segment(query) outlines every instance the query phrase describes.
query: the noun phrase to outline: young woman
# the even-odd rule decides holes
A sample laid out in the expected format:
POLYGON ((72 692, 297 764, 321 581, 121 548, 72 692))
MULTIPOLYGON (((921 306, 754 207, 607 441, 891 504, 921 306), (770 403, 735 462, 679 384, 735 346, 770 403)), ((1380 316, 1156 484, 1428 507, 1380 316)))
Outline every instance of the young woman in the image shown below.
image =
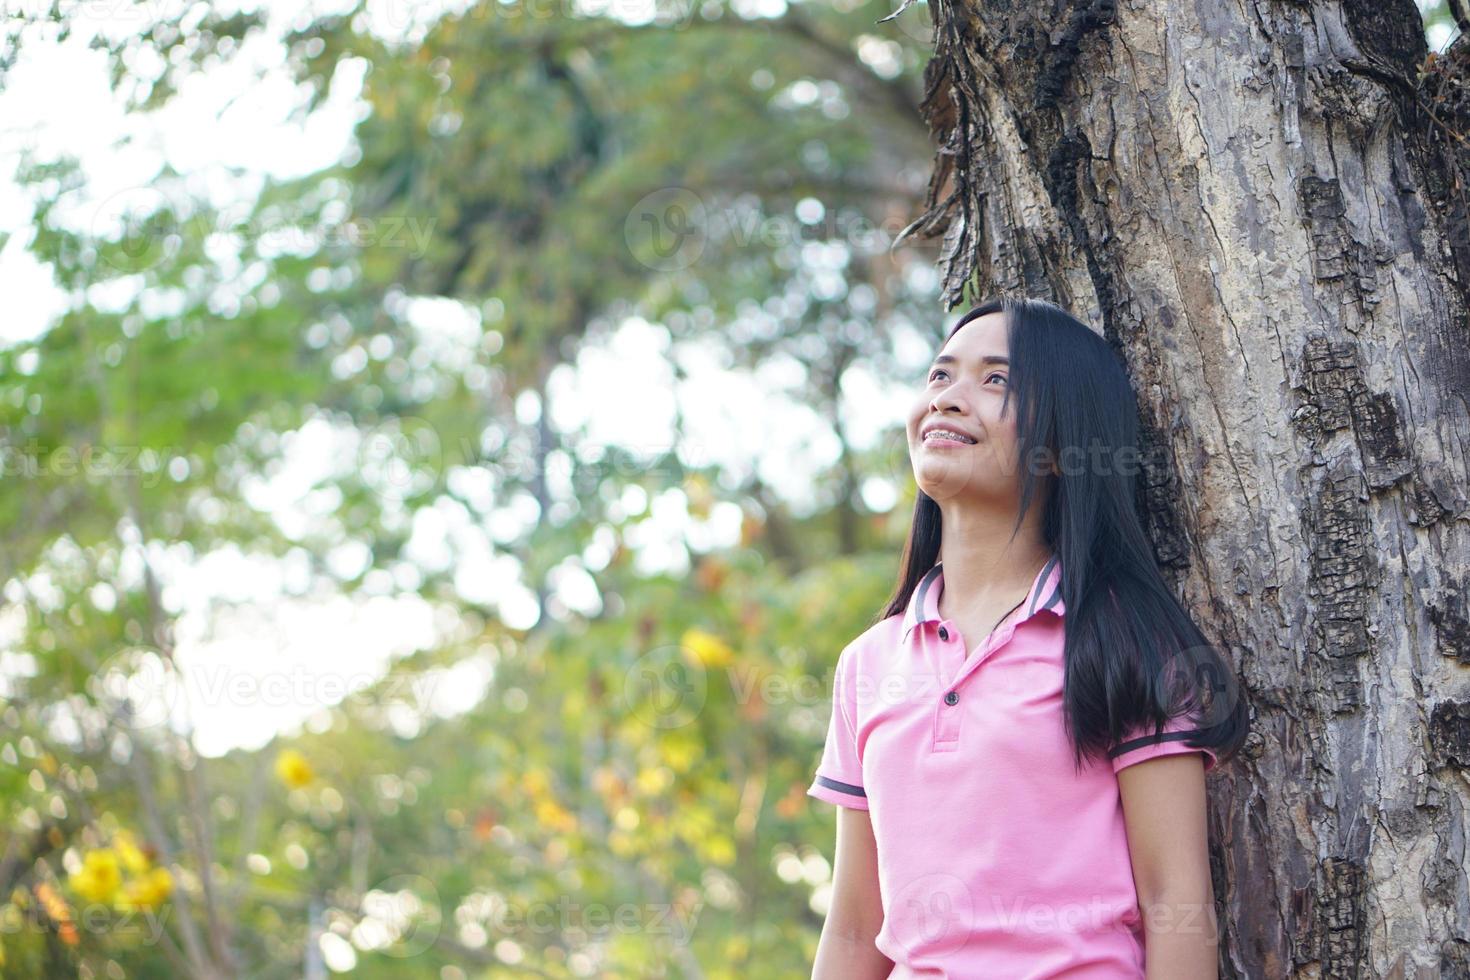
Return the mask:
POLYGON ((874 623, 841 652, 834 675, 833 708, 826 746, 809 795, 838 805, 834 891, 813 967, 816 980, 923 977, 956 980, 1165 980, 1216 978, 1217 932, 1207 845, 1205 773, 1240 748, 1248 716, 1227 660, 1213 649, 1161 577, 1138 513, 1136 404, 1121 362, 1104 339, 1052 303, 1003 299, 986 302, 961 317, 932 364, 907 416, 908 445, 919 491, 896 594, 874 623))

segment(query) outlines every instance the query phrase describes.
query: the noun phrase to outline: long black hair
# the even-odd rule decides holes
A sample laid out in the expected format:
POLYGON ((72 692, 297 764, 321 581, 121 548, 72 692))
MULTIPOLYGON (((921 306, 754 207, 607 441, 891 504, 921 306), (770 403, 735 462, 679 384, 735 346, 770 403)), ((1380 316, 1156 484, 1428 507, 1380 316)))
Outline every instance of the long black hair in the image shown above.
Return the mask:
MULTIPOLYGON (((945 341, 971 320, 997 311, 1005 314, 1010 363, 1002 414, 1015 402, 1018 461, 1023 483, 1013 539, 1033 503, 1041 502, 1044 541, 1060 560, 1065 644, 1064 719, 1079 770, 1086 754, 1101 758, 1132 728, 1145 725, 1156 736, 1171 719, 1187 714, 1196 723, 1185 745, 1213 750, 1221 761, 1237 753, 1248 731, 1248 709, 1228 659, 1210 644, 1163 579, 1141 518, 1134 473, 1139 467, 1137 403, 1123 363, 1106 340, 1063 309, 1044 300, 995 297, 969 310, 954 326, 945 341)), ((896 592, 875 622, 904 612, 920 579, 940 558, 941 508, 919 489, 896 592)))

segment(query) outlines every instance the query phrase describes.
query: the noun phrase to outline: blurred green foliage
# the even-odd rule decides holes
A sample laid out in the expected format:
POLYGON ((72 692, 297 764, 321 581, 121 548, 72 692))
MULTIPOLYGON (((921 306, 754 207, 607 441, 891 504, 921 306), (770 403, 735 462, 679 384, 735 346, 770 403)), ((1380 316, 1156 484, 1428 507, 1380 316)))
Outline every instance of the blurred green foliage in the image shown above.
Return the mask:
MULTIPOLYGON (((834 814, 805 796, 826 728, 832 664, 888 597, 905 513, 866 508, 859 482, 907 478, 901 439, 855 439, 843 428, 843 381, 852 366, 895 372, 894 329, 935 339, 930 244, 886 248, 920 201, 930 151, 917 108, 927 10, 879 26, 889 8, 862 2, 751 19, 714 3, 636 24, 567 9, 490 3, 428 21, 406 42, 368 31, 364 8, 281 27, 264 14, 209 11, 97 40, 133 113, 155 113, 255 42, 275 37, 311 113, 356 70, 364 107, 343 161, 326 170, 265 183, 247 214, 212 202, 170 164, 118 199, 97 202, 79 161, 30 154, 17 178, 36 207, 29 249, 74 301, 44 333, 0 350, 5 690, 0 755, 6 846, 0 881, 4 969, 19 976, 400 976, 804 976, 820 930, 834 814), (782 359, 802 368, 801 399, 831 424, 841 450, 816 487, 819 508, 797 512, 753 471, 741 477, 698 462, 680 439, 653 454, 551 424, 549 377, 632 315, 666 326, 672 343, 716 350, 734 372, 782 359), (441 636, 346 698, 293 694, 320 708, 300 735, 212 757, 199 754, 190 712, 249 707, 264 693, 210 685, 232 666, 197 659, 198 632, 183 614, 192 569, 224 554, 264 570, 279 596, 304 602, 415 596, 431 608, 441 636), (484 553, 512 562, 534 598, 534 625, 503 621, 505 599, 465 584, 460 539, 446 562, 416 562, 408 546, 417 520, 454 514, 484 553), (739 540, 716 548, 682 542, 688 574, 640 569, 637 543, 672 498, 698 522, 736 507, 739 540), (349 447, 293 499, 311 519, 284 519, 266 487, 301 464, 292 451, 324 430, 349 447), (595 582, 595 609, 567 609, 555 585, 574 566, 595 582), (439 700, 490 678, 471 707, 443 711, 439 700), (448 316, 470 323, 471 342, 445 346, 448 316)), ((209 636, 275 612, 244 582, 208 599, 209 636)), ((86 28, 59 8, 29 43, 86 28)), ((269 630, 245 635, 270 660, 269 630)))

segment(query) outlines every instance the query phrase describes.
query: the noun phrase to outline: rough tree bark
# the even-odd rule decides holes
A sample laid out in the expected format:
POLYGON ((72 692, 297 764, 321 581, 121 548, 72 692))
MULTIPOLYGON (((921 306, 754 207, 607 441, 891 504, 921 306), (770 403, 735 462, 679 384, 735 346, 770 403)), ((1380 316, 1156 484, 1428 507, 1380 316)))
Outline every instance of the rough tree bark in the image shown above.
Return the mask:
POLYGON ((905 234, 940 237, 946 309, 995 291, 1053 298, 1089 321, 1122 351, 1140 396, 1143 427, 1164 463, 1146 473, 1146 502, 1158 555, 1208 632, 1231 654, 1252 704, 1252 735, 1242 756, 1211 782, 1211 831, 1224 977, 1470 977, 1467 817, 1470 808, 1470 628, 1467 624, 1467 454, 1470 384, 1470 245, 1464 195, 1470 113, 1461 102, 1468 59, 1459 51, 1428 59, 1420 15, 1409 0, 1052 2, 930 0, 937 35, 922 111, 939 148, 925 212, 905 234))

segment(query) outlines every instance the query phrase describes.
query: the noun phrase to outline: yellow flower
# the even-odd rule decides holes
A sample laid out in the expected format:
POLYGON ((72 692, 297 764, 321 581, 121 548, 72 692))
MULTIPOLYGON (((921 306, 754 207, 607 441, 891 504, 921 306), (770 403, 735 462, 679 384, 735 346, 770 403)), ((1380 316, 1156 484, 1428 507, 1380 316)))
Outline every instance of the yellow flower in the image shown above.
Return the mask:
POLYGON ((276 756, 275 769, 277 777, 290 788, 300 788, 312 782, 315 777, 314 771, 305 756, 295 749, 284 749, 276 756))
POLYGON ((559 832, 570 832, 576 829, 577 823, 575 816, 554 801, 547 799, 543 799, 536 804, 535 810, 538 823, 544 826, 559 832))
POLYGON ((120 831, 114 836, 113 848, 130 874, 139 874, 149 869, 150 861, 139 846, 135 837, 129 831, 120 831))
POLYGON ((737 855, 733 842, 729 838, 722 835, 714 835, 704 841, 704 849, 706 857, 713 863, 725 866, 733 864, 737 855))
POLYGON ((533 796, 539 796, 545 794, 550 788, 550 781, 545 771, 538 768, 532 768, 523 773, 521 779, 522 787, 527 794, 533 796))
POLYGON ((672 772, 664 767, 642 769, 636 777, 635 781, 639 791, 646 795, 658 795, 672 780, 672 772))
POLYGON ((670 767, 677 772, 683 773, 688 771, 699 755, 698 748, 692 741, 668 741, 662 748, 663 757, 670 767))
POLYGON ((111 901, 121 885, 121 873, 117 854, 109 849, 98 849, 85 854, 82 868, 70 875, 69 881, 73 889, 87 901, 105 903, 111 901))
POLYGON ((688 509, 693 516, 701 520, 707 520, 715 500, 707 479, 698 474, 692 474, 685 480, 683 488, 688 502, 688 509))
POLYGON ((119 908, 126 910, 158 907, 171 893, 173 886, 172 877, 166 869, 158 867, 138 877, 129 880, 118 903, 119 908))
POLYGON ((695 628, 686 631, 681 640, 681 648, 685 655, 695 666, 712 667, 720 667, 729 663, 734 658, 734 651, 718 637, 708 632, 695 628))
POLYGON ((637 850, 637 839, 632 835, 621 830, 613 829, 608 834, 608 845, 614 853, 622 857, 632 856, 637 850))

